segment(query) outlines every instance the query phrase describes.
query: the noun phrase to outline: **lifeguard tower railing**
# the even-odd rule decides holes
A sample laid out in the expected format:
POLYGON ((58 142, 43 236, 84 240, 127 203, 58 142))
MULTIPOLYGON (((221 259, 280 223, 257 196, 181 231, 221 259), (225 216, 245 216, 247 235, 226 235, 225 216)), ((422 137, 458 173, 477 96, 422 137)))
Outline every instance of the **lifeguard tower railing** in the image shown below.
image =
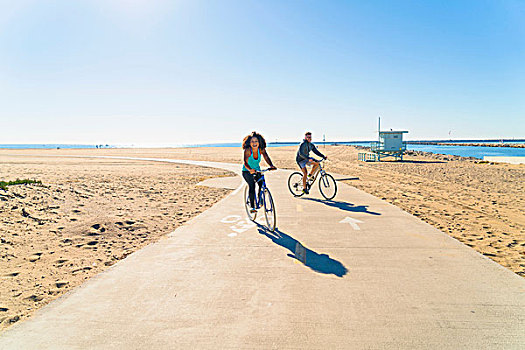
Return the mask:
POLYGON ((371 151, 377 155, 377 160, 387 157, 394 157, 401 160, 403 159, 403 154, 406 150, 406 142, 401 142, 401 146, 394 149, 393 147, 388 147, 388 145, 385 145, 385 142, 371 142, 371 151))

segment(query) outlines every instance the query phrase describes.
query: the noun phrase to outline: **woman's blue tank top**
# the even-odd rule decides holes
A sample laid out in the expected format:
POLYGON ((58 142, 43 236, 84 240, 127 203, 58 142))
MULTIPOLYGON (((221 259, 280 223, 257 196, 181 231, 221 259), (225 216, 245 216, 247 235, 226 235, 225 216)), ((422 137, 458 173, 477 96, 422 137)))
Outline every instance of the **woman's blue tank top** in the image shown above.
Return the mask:
MULTIPOLYGON (((253 169, 257 171, 261 171, 260 166, 261 156, 259 148, 258 151, 258 158, 254 160, 253 153, 252 149, 251 152, 252 153, 248 159, 248 165, 253 169)), ((243 171, 248 171, 248 170, 243 164, 243 171)))

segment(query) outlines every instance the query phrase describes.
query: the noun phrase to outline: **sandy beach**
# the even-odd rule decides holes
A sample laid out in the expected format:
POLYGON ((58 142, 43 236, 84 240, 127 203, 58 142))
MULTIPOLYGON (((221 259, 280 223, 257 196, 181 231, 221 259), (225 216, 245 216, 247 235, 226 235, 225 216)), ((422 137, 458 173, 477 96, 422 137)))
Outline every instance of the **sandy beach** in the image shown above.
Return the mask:
POLYGON ((0 191, 0 329, 4 329, 14 323, 31 315, 34 311, 144 246, 161 238, 211 206, 231 191, 223 189, 214 189, 196 185, 203 179, 232 174, 216 169, 162 163, 95 159, 13 157, 0 155, 0 178, 6 180, 21 178, 40 179, 43 185, 28 185, 10 186, 7 191, 0 191))
MULTIPOLYGON (((159 239, 215 203, 227 194, 228 190, 196 186, 205 178, 232 175, 220 170, 182 165, 123 160, 56 157, 82 155, 147 157, 202 160, 241 163, 241 148, 210 148, 61 150, 0 150, 0 180, 27 178, 42 181, 42 185, 11 186, 7 191, 0 191, 0 330, 28 317, 39 308, 140 248, 159 239), (37 157, 33 155, 46 155, 52 157, 37 157)), ((360 179, 343 181, 391 203, 416 216, 525 278, 525 216, 522 209, 525 205, 525 165, 490 163, 450 156, 411 154, 402 162, 363 163, 357 161, 358 149, 350 146, 321 146, 320 151, 328 155, 327 171, 360 179)), ((295 169, 295 147, 268 148, 269 154, 278 168, 295 169)))

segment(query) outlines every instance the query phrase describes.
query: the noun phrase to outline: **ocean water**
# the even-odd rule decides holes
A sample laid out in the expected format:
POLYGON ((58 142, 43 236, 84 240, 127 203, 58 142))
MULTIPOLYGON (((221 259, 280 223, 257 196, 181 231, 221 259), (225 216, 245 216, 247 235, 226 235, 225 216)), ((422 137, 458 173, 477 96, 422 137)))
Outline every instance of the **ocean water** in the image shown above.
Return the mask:
MULTIPOLYGON (((0 149, 55 149, 59 148, 70 149, 88 149, 97 148, 98 145, 86 145, 64 144, 0 144, 0 149)), ((109 145, 104 145, 105 148, 109 147, 109 145)))
MULTIPOLYGON (((461 146, 434 145, 412 144, 408 143, 407 148, 408 150, 429 152, 442 154, 455 155, 465 157, 473 157, 481 159, 485 156, 516 156, 525 157, 525 148, 499 147, 461 146)), ((97 145, 50 144, 0 144, 0 148, 15 149, 90 149, 97 148, 97 145)), ((165 145, 165 147, 174 147, 178 148, 189 147, 241 147, 241 143, 211 143, 209 144, 191 144, 165 145)), ((326 142, 327 145, 337 144, 340 145, 357 145, 366 147, 370 147, 370 142, 326 142)), ((268 147, 298 146, 300 142, 284 142, 282 143, 269 143, 268 147)), ((125 146, 103 145, 102 148, 120 148, 125 146)), ((474 141, 452 141, 455 143, 471 143, 474 141)), ((517 143, 525 143, 522 141, 507 141, 508 144, 517 143)), ((322 147, 323 142, 316 142, 315 144, 322 147)))

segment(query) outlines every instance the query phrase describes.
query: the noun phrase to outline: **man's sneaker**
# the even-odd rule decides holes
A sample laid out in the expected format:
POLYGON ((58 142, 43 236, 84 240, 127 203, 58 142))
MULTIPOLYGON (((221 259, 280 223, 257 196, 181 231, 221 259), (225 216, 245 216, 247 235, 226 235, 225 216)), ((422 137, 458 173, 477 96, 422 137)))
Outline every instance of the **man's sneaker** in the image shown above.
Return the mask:
POLYGON ((303 189, 302 193, 303 191, 303 194, 309 194, 309 193, 308 189, 303 189))
POLYGON ((251 208, 250 211, 250 213, 255 214, 253 213, 257 213, 257 210, 255 208, 251 208))

